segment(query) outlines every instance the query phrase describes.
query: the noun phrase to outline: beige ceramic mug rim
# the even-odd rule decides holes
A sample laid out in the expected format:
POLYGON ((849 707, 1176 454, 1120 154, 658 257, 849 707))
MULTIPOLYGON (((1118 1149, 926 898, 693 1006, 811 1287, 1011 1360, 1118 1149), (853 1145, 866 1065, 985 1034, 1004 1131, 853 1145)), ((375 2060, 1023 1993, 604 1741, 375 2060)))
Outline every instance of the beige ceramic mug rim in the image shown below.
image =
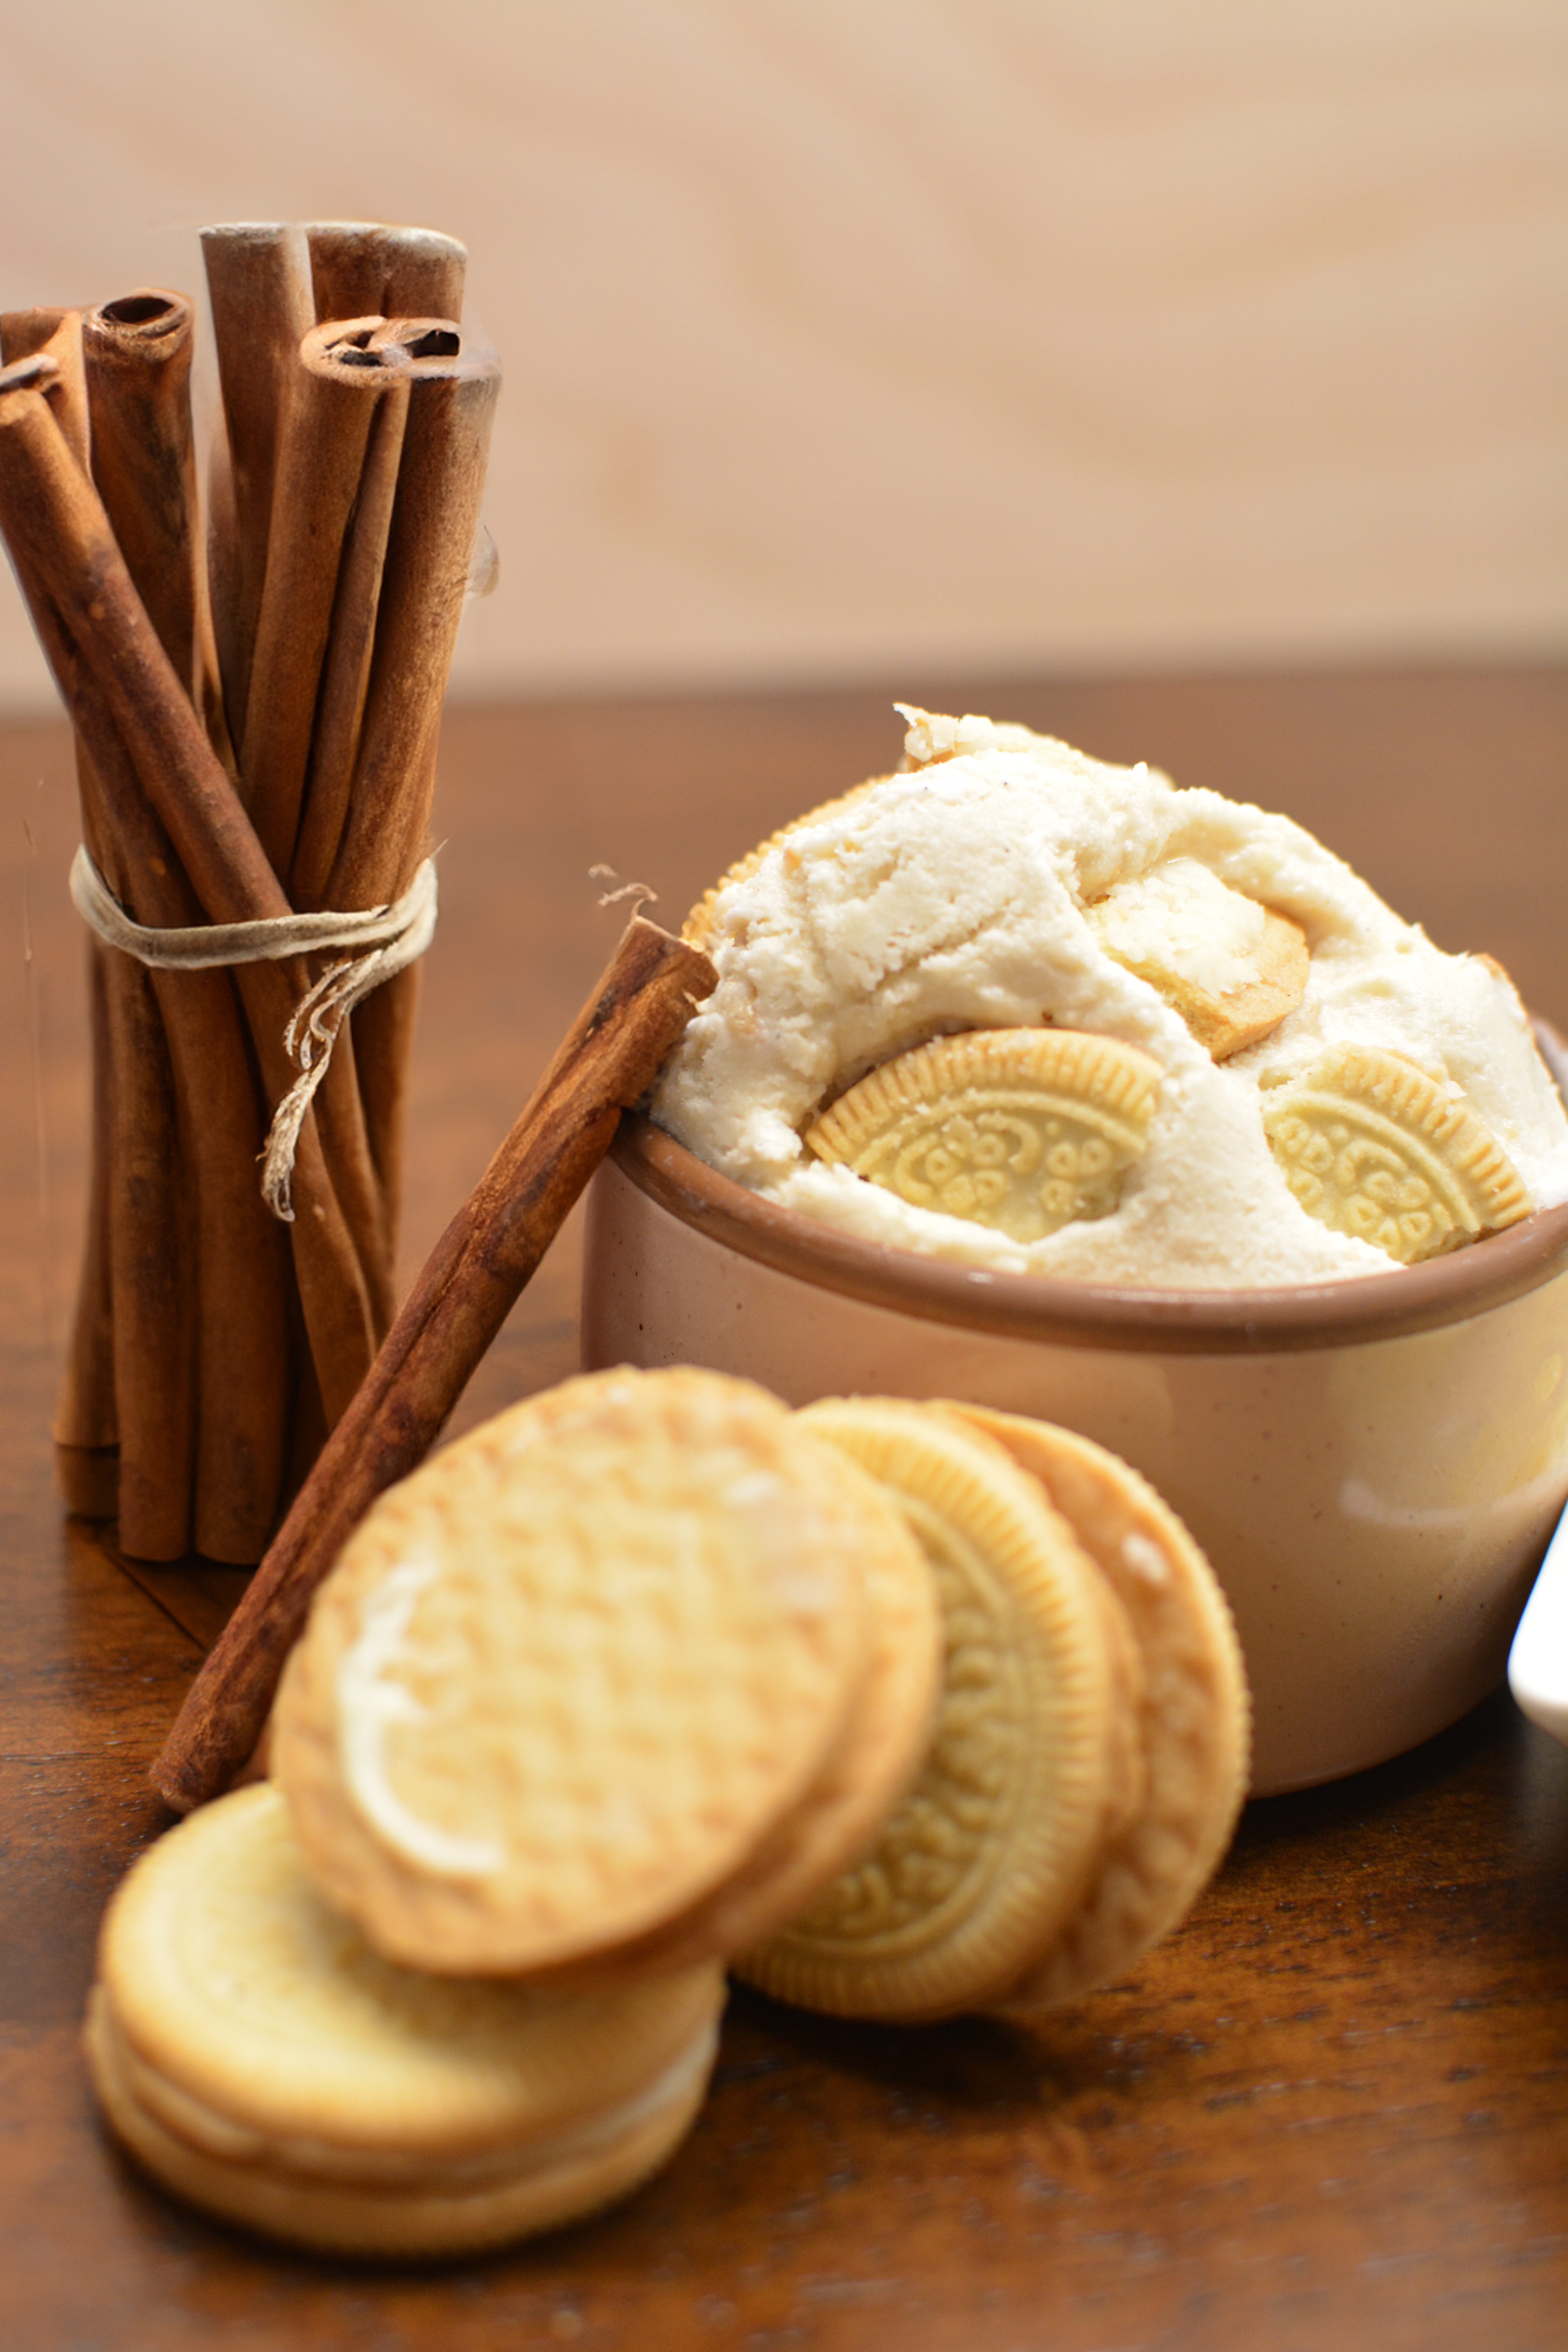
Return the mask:
MULTIPOLYGON (((737 1253, 809 1285, 931 1322, 1036 1341, 1171 1354, 1275 1353, 1389 1339, 1471 1318, 1539 1286, 1568 1266, 1568 1202, 1535 1213, 1511 1227, 1423 1265, 1331 1282, 1247 1290, 1136 1290, 955 1265, 841 1232, 760 1197, 708 1166, 645 1117, 629 1113, 622 1121, 611 1156, 626 1179, 679 1221, 737 1253)), ((1549 1062, 1561 1081, 1561 1041, 1538 1022, 1549 1062)))

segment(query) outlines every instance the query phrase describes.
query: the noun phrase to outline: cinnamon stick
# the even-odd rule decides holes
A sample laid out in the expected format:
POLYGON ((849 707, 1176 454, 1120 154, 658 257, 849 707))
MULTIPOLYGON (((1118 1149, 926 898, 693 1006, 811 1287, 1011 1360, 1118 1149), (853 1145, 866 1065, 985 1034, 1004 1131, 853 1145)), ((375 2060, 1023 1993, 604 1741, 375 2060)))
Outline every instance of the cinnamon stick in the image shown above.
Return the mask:
MULTIPOLYGON (((390 320, 373 339, 373 347, 407 355, 408 408, 350 792, 336 779, 342 829, 324 883, 317 863, 300 879, 306 898, 317 890, 330 906, 357 908, 388 903, 406 889, 426 848, 442 702, 467 591, 500 373, 494 351, 478 332, 438 320, 390 320)), ((391 1218, 400 1195, 403 1106, 418 979, 404 974, 368 1000, 356 1015, 356 1052, 367 1135, 391 1218)), ((330 837, 337 810, 323 806, 328 777, 312 773, 307 844, 319 857, 330 837)))
POLYGON ((406 367, 399 352, 369 349, 380 315, 307 331, 287 378, 287 408, 276 451, 273 503, 242 753, 247 803, 258 835, 278 876, 287 877, 293 859, 321 682, 347 534, 360 499, 369 437, 384 391, 406 367))
POLYGON ((310 225, 307 230, 316 315, 319 320, 349 319, 374 312, 384 316, 426 315, 458 320, 461 315, 467 260, 467 250, 459 241, 435 230, 367 223, 324 222, 310 225))
POLYGON ((163 1013, 151 973, 121 958, 121 984, 110 993, 110 1050, 114 1073, 113 1183, 110 1206, 110 1248, 114 1277, 113 1349, 120 1444, 116 1502, 122 1542, 133 1558, 174 1560, 190 1551, 195 1444, 195 1312, 176 1090, 163 1013))
POLYGON ((0 313, 0 363, 7 367, 25 357, 42 355, 53 361, 56 373, 45 387, 67 441, 85 465, 89 447, 89 417, 81 331, 83 311, 79 309, 37 307, 0 313))
POLYGON ((370 675, 377 614, 408 408, 408 376, 392 375, 374 411, 354 515, 344 544, 320 683, 306 794, 289 877, 290 897, 299 909, 315 911, 327 906, 325 893, 347 816, 370 675))
POLYGON ((479 1183, 437 1244, 353 1404, 338 1423, 229 1625, 200 1671, 153 1773, 153 1784, 176 1810, 186 1811, 220 1792, 249 1757, 260 1734, 284 1660, 303 1622, 310 1599, 348 1535, 377 1495, 416 1465, 440 1431, 468 1381, 612 1139, 622 1110, 646 1094, 699 1001, 717 983, 713 967, 702 953, 638 916, 626 928, 614 958, 479 1183))
POLYGON ((139 289, 99 307, 83 320, 83 350, 91 434, 91 470, 126 564, 153 626, 222 761, 233 775, 235 762, 224 713, 205 558, 198 530, 198 500, 190 394, 195 331, 193 307, 184 296, 161 289, 139 289))
MULTIPOLYGON (((68 1509, 89 1517, 112 1517, 116 1508, 119 1431, 115 1399, 112 1285, 110 1232, 114 1107, 110 1087, 110 978, 108 951, 90 936, 86 942, 93 1076, 89 1189, 85 1244, 67 1361, 52 1426, 58 1482, 68 1509)), ((41 308, 0 312, 0 363, 9 372, 18 361, 35 357, 44 363, 31 373, 79 463, 87 464, 89 420, 79 309, 41 308)), ((78 739, 78 765, 86 755, 78 739)))
POLYGON ((214 485, 213 592, 226 705, 233 736, 243 740, 256 623, 260 605, 273 497, 276 452, 285 383, 301 339, 315 320, 305 231, 297 224, 238 223, 207 226, 201 236, 216 340, 226 436, 227 467, 214 485))
POLYGON ((114 1383, 112 1286, 110 1230, 112 1192, 110 1147, 113 1122, 112 1072, 107 967, 110 950, 90 935, 88 940, 88 992, 92 1075, 89 1182, 85 1242, 67 1360, 51 1425, 58 1489, 68 1511, 90 1517, 113 1517, 118 1499, 119 1428, 114 1383))
MULTIPOLYGON (((195 1543, 212 1557, 249 1563, 258 1557, 278 1513, 285 1434, 277 1403, 258 1402, 255 1391, 280 1391, 286 1380, 287 1243, 258 1197, 253 1160, 261 1141, 246 1037, 231 982, 223 971, 149 974, 129 957, 99 950, 108 993, 105 1102, 111 1107, 100 1143, 110 1182, 115 1302, 110 1352, 120 1450, 116 1475, 122 1548, 137 1558, 180 1558, 195 1543), (206 1268, 195 1368, 187 1327, 175 1309, 185 1276, 206 1268), (190 1520, 192 1428, 196 1431, 195 1519, 190 1520), (199 1180, 182 1189, 182 1158, 199 1180), (162 1034, 148 1020, 155 1001, 162 1034)), ((42 643, 76 719, 85 838, 110 886, 136 919, 157 926, 196 923, 203 914, 117 733, 76 676, 77 652, 58 604, 29 573, 23 532, 18 570, 42 643)), ((7 464, 18 425, 17 369, 0 380, 0 506, 9 532, 19 519, 7 464)), ((69 1448, 61 1467, 98 1482, 69 1500, 101 1509, 101 1463, 72 1459, 84 1433, 62 1418, 56 1428, 69 1448)), ((71 1410, 74 1385, 68 1373, 63 1410, 71 1410)))
MULTIPOLYGON (((171 1559, 189 1549, 193 1396, 190 1302, 181 1246, 178 1118, 173 1073, 153 985, 144 971, 91 941, 89 945, 89 993, 95 1029, 94 1158, 88 1242, 69 1356, 56 1417, 57 1465, 69 1507, 120 1514, 124 1542, 139 1557, 171 1559)), ((35 387, 78 466, 87 463, 90 424, 80 312, 36 311, 5 320, 4 345, 32 344, 31 365, 10 362, 3 380, 6 387, 35 387)), ((101 870, 121 877, 126 860, 107 817, 89 747, 79 728, 76 747, 86 836, 101 870)))
POLYGON ((470 561, 479 524, 489 436, 500 386, 500 364, 493 348, 477 331, 437 319, 390 320, 372 340, 374 347, 408 354, 409 406, 376 625, 375 644, 348 817, 326 887, 328 905, 354 908, 385 903, 407 887, 424 851, 441 707, 467 593, 470 561))

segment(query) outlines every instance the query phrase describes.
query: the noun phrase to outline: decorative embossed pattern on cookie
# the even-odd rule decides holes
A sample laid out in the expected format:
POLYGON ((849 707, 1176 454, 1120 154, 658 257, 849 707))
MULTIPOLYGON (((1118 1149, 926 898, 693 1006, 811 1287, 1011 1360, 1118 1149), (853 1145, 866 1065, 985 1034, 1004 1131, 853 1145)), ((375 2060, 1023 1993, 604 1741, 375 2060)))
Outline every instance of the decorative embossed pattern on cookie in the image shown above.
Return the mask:
POLYGON ((1061 1029, 977 1031, 937 1039, 875 1069, 847 1092, 806 1130, 804 1140, 813 1154, 892 1191, 912 1205, 971 1220, 1027 1244, 1075 1220, 1102 1217, 1115 1208, 1124 1171, 1142 1154, 1159 1097, 1160 1066, 1141 1050, 1109 1036, 1061 1029))
POLYGON ((1124 1616, 1142 1664, 1134 1711, 1144 1769, 1142 1803, 1104 1843, 1079 1907, 1058 1938, 996 2006, 1019 2012, 1077 1999, 1119 1978, 1184 1916, 1225 1854, 1247 1784, 1250 1698, 1231 1612, 1208 1561, 1163 1499, 1128 1463, 1076 1433, 1022 1416, 952 1402, 942 1407, 999 1443, 1037 1480, 1105 1579, 1124 1616))
POLYGON ((1372 1243, 1405 1265, 1426 1260, 1526 1217, 1533 1203, 1502 1148, 1460 1094, 1439 1085, 1411 1061, 1395 1053, 1352 1044, 1334 1046, 1300 1076, 1264 1097, 1263 1126, 1294 1196, 1307 1212, 1330 1228, 1372 1243))
POLYGON ((1142 1802, 1142 1762, 1126 1738, 1137 1704, 1129 1705, 1125 1658, 1095 1569, 1037 1486, 991 1441, 921 1405, 886 1399, 839 1399, 805 1407, 800 1422, 844 1448, 897 1496, 934 1568, 947 1629, 942 1694, 930 1747, 911 1791, 890 1813, 876 1847, 782 1935, 742 1961, 739 1972, 781 1998, 839 2014, 912 2021, 981 2008, 1002 1997, 1050 1950, 1077 1909, 1106 1833, 1142 1802))

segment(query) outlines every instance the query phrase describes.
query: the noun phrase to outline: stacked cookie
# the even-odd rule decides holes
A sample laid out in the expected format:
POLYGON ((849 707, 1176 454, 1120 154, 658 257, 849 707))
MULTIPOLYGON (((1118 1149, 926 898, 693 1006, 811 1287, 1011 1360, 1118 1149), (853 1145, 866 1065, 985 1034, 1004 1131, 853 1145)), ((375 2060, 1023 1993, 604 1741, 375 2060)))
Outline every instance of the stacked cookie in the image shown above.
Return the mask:
POLYGON ((573 2219, 628 2191, 667 2159, 697 2113, 712 2064, 723 1983, 717 1965, 658 1976, 617 1990, 545 1993, 521 1983, 416 1974, 385 1959, 321 1899, 307 1873, 279 1792, 265 1784, 237 1791, 192 1816, 147 1853, 121 1887, 106 1921, 85 2033, 89 2062, 110 2122, 129 2148, 171 2189, 218 2217, 310 2249, 356 2255, 426 2257, 481 2250, 573 2219))
POLYGON ((672 2151, 699 2106, 711 2059, 725 1964, 780 1997, 853 2016, 917 2020, 983 2007, 1019 2014, 1112 1979, 1184 1912, 1224 1850, 1246 1782, 1247 1700, 1229 1613, 1191 1539, 1134 1473, 1081 1438, 976 1409, 854 1399, 789 1411, 751 1385, 699 1370, 617 1370, 531 1399, 449 1447, 377 1504, 345 1549, 286 1672, 273 1722, 274 1787, 244 1790, 194 1816, 140 1863, 110 1907, 88 2029, 88 2053, 110 2122, 160 2179, 208 2210, 286 2239, 347 2251, 430 2254, 496 2243, 584 2213, 632 2188, 672 2151))

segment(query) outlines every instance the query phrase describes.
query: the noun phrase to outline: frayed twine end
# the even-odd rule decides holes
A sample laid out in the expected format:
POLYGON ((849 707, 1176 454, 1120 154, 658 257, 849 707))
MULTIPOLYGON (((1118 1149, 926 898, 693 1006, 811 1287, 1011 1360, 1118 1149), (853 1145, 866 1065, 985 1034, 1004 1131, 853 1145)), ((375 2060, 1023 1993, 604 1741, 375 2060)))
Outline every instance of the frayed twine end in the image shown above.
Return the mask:
MULTIPOLYGON (((640 912, 642 906, 658 903, 658 893, 649 886, 636 881, 625 883, 600 895, 597 903, 602 908, 632 900, 636 902, 632 909, 634 915, 640 912)), ((616 869, 605 864, 596 864, 588 869, 590 878, 616 882, 616 869)))

